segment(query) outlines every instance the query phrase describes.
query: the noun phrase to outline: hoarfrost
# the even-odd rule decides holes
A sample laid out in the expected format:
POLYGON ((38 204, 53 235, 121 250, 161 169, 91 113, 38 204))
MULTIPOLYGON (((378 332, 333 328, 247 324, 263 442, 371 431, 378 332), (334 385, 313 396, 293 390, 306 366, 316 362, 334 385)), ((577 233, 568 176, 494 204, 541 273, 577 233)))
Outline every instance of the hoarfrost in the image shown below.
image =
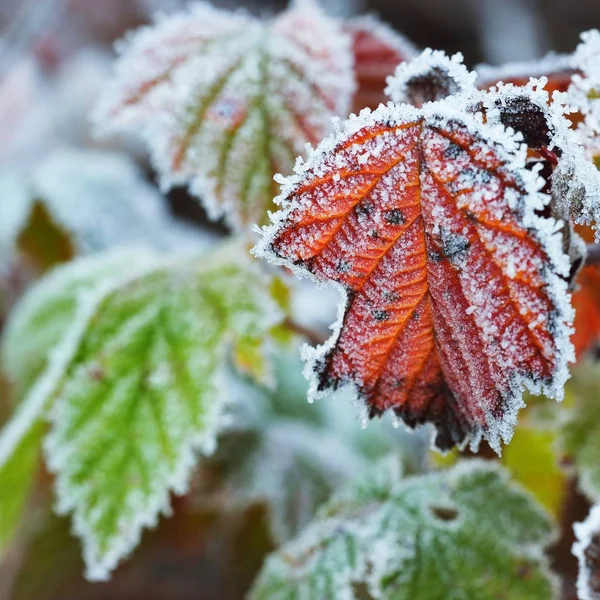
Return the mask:
POLYGON ((94 116, 100 130, 139 134, 148 145, 165 187, 185 182, 202 199, 212 219, 224 216, 233 227, 240 228, 262 220, 272 198, 272 180, 274 172, 290 172, 294 157, 302 152, 306 142, 315 143, 329 131, 331 115, 345 114, 353 92, 352 58, 349 38, 338 23, 322 14, 314 2, 299 9, 296 5, 269 22, 260 21, 243 12, 231 13, 216 9, 204 2, 196 2, 187 11, 168 17, 159 17, 155 25, 130 34, 118 47, 120 56, 112 84, 99 103, 94 116))
MULTIPOLYGON (((311 399, 324 395, 329 389, 344 385, 352 387, 367 403, 372 416, 394 407, 410 426, 432 419, 438 428, 437 444, 441 449, 453 445, 477 447, 483 435, 499 453, 501 441, 510 442, 524 388, 561 399, 573 351, 569 340, 572 311, 565 281, 571 265, 562 248, 561 222, 538 216, 550 199, 539 191, 544 182, 535 170, 526 169, 527 149, 520 136, 499 122, 484 123, 481 113, 471 111, 483 96, 473 88, 473 74, 461 77, 461 93, 441 101, 426 103, 421 110, 407 105, 390 104, 351 117, 295 167, 295 175, 281 180, 280 209, 253 252, 276 264, 284 264, 301 276, 308 276, 319 282, 333 282, 342 296, 333 335, 322 347, 303 349, 311 399), (450 402, 434 417, 419 417, 418 407, 411 412, 409 397, 398 404, 392 399, 409 373, 409 355, 393 334, 405 336, 432 320, 438 341, 426 342, 426 332, 401 342, 417 350, 433 342, 451 391, 450 402), (402 318, 408 301, 419 304, 413 308, 422 319, 402 318), (539 342, 541 364, 526 339, 532 334, 539 342), (503 273, 495 282, 487 260, 503 273), (416 259, 426 246, 427 269, 416 259), (483 375, 492 363, 490 391, 483 375), (537 291, 533 293, 520 283, 524 276, 537 291), (521 243, 526 236, 535 241, 535 247, 521 243), (379 342, 386 339, 396 340, 391 347, 379 342), (421 200, 412 195, 419 184, 421 200), (481 342, 468 350, 476 336, 481 342), (401 289, 418 284, 419 290, 401 289), (505 285, 510 297, 503 300, 505 285), (453 267, 446 272, 445 259, 453 267), (446 280, 439 288, 436 278, 446 280), (360 162, 367 156, 366 170, 360 162), (502 401, 491 400, 495 393, 502 401), (439 189, 445 185, 447 197, 439 189)), ((426 64, 442 57, 425 53, 426 64)))
POLYGON ((472 93, 474 84, 477 74, 469 71, 463 64, 463 55, 458 53, 449 58, 443 51, 435 51, 428 48, 418 57, 408 62, 399 65, 393 77, 388 78, 388 85, 385 92, 396 103, 406 103, 416 106, 421 106, 425 103, 444 99, 449 96, 465 93, 472 93))
POLYGON ((577 591, 579 600, 600 600, 600 594, 599 570, 600 566, 600 505, 594 505, 585 521, 574 525, 576 540, 572 548, 573 553, 579 561, 579 569, 577 581, 577 591))

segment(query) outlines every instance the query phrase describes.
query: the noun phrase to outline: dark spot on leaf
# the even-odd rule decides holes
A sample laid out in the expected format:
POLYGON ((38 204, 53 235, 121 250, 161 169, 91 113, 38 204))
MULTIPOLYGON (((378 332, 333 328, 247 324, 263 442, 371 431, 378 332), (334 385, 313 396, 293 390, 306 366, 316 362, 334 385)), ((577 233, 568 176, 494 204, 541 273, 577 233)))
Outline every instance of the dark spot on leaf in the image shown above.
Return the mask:
POLYGON ((464 152, 462 148, 458 145, 452 142, 449 142, 447 147, 444 150, 443 154, 445 158, 450 159, 455 159, 459 157, 462 152, 464 152))
POLYGON ((441 262, 444 258, 443 254, 434 250, 430 249, 427 250, 428 258, 431 262, 437 263, 441 262))
POLYGON ((350 272, 351 268, 351 263, 343 259, 338 262, 336 269, 339 273, 346 273, 350 272))
POLYGON ((396 303, 400 298, 399 294, 396 292, 391 292, 383 290, 381 294, 381 298, 385 301, 391 303, 396 303))
POLYGON ((373 239, 378 239, 379 235, 378 231, 376 230, 372 230, 370 234, 370 237, 373 239))
POLYGON ((455 521, 458 517, 458 512, 456 508, 452 507, 432 505, 428 507, 435 518, 441 521, 448 522, 455 521))
POLYGON ((389 312, 384 310, 376 310, 373 312, 373 316, 376 321, 387 321, 389 318, 389 312))
POLYGON ((406 82, 407 95, 412 104, 418 107, 427 102, 442 99, 454 94, 459 91, 459 87, 456 81, 452 78, 446 70, 439 67, 433 67, 427 73, 413 77, 406 82))
POLYGON ((400 225, 404 223, 405 219, 403 213, 398 209, 392 209, 384 212, 384 217, 387 223, 394 225, 400 225))
POLYGON ((360 218, 366 217, 372 214, 373 210, 373 205, 368 202, 362 202, 357 204, 354 209, 360 220, 360 218))
POLYGON ((460 260, 465 256, 469 249, 470 245, 468 238, 451 232, 443 228, 440 228, 440 234, 442 245, 442 250, 445 256, 453 263, 460 260))
POLYGON ((551 138, 551 133, 543 110, 534 104, 526 97, 518 97, 507 100, 503 106, 499 102, 500 115, 500 119, 503 125, 511 127, 516 131, 522 133, 525 143, 532 148, 538 148, 549 145, 551 138))

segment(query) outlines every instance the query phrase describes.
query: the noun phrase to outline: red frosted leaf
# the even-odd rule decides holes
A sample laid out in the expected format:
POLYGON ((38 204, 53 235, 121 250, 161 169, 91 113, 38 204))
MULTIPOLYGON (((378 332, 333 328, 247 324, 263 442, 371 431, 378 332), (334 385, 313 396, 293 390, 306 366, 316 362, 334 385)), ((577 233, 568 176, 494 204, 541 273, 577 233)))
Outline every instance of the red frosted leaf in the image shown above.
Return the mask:
POLYGON ((416 49, 408 40, 380 21, 372 16, 362 16, 350 20, 346 25, 346 31, 351 35, 357 85, 353 106, 356 113, 365 107, 375 108, 382 102, 386 100, 384 93, 387 77, 393 74, 397 66, 401 63, 411 59, 418 54, 416 49))
POLYGON ((497 450, 511 437, 523 388, 560 396, 571 354, 567 286, 557 273, 567 275, 569 264, 561 249, 555 221, 533 214, 544 206, 534 175, 525 168, 525 152, 506 131, 483 123, 480 117, 468 114, 469 98, 456 97, 418 109, 391 105, 350 118, 336 137, 324 141, 284 184, 280 200, 284 205, 255 251, 276 263, 288 265, 321 281, 336 282, 345 297, 337 331, 324 346, 305 352, 312 369, 311 394, 315 398, 345 384, 354 386, 372 418, 391 408, 409 427, 431 422, 437 427, 436 447, 477 447, 482 436, 497 450))

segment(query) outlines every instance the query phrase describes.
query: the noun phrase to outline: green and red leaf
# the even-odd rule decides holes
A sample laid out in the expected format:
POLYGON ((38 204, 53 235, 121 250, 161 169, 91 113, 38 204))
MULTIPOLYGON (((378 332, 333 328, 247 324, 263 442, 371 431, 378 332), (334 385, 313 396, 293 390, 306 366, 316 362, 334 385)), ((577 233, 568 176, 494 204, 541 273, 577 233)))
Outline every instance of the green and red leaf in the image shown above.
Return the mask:
POLYGON ((204 2, 193 3, 186 12, 162 18, 153 26, 141 29, 120 48, 121 55, 112 84, 98 106, 96 117, 98 124, 113 131, 141 135, 147 143, 165 185, 176 183, 190 184, 213 218, 225 216, 230 224, 239 228, 264 221, 273 197, 273 175, 278 172, 290 173, 296 156, 303 152, 306 143, 316 143, 330 131, 332 115, 347 113, 354 85, 350 39, 339 23, 323 14, 315 2, 304 0, 270 21, 262 21, 246 13, 219 10, 204 2))

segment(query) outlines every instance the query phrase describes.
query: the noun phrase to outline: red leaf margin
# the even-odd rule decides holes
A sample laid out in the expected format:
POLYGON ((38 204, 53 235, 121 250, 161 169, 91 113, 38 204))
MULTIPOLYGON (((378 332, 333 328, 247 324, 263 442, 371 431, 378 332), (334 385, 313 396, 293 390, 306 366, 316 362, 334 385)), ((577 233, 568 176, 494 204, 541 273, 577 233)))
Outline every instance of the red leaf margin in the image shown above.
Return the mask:
MULTIPOLYGON (((294 177, 278 179, 283 188, 276 202, 283 205, 282 210, 272 216, 272 225, 262 230, 263 238, 254 248, 253 252, 275 264, 288 266, 300 276, 307 276, 319 283, 327 283, 337 287, 341 298, 338 317, 333 334, 326 343, 316 348, 304 347, 303 356, 306 362, 305 374, 310 381, 309 400, 328 395, 335 388, 349 385, 366 401, 356 380, 347 376, 328 383, 319 376, 325 358, 333 352, 341 337, 345 317, 352 300, 351 295, 341 282, 311 271, 310 266, 297 255, 293 257, 275 249, 274 242, 284 230, 293 231, 298 226, 293 213, 306 208, 307 199, 290 201, 313 183, 326 175, 326 162, 334 163, 336 151, 358 139, 366 129, 386 126, 401 126, 420 119, 430 123, 440 119, 444 122, 460 122, 474 135, 492 143, 500 158, 499 168, 520 178, 524 189, 523 203, 514 215, 524 229, 536 240, 548 262, 539 274, 553 304, 550 316, 550 328, 555 336, 556 361, 551 373, 542 381, 530 372, 515 371, 511 373, 500 407, 495 411, 471 398, 460 402, 471 402, 467 410, 456 403, 435 419, 425 415, 412 415, 398 407, 397 413, 410 428, 432 420, 436 428, 435 444, 439 450, 446 450, 455 445, 462 449, 468 444, 475 451, 483 437, 500 454, 501 441, 510 442, 519 409, 523 406, 522 393, 524 388, 561 399, 568 374, 567 364, 574 359, 570 340, 572 315, 566 283, 562 277, 568 275, 569 261, 562 251, 562 242, 556 221, 535 215, 535 210, 542 210, 548 198, 538 193, 541 183, 535 174, 525 169, 526 147, 502 127, 484 124, 479 116, 469 114, 474 100, 466 94, 461 98, 454 97, 451 101, 429 103, 420 111, 408 106, 381 106, 374 112, 364 110, 359 117, 352 115, 343 128, 320 144, 305 161, 297 163, 294 177)), ((322 207, 330 201, 325 195, 317 200, 322 207)), ((360 172, 359 160, 352 168, 360 172)), ((370 416, 384 411, 375 410, 370 416)))

